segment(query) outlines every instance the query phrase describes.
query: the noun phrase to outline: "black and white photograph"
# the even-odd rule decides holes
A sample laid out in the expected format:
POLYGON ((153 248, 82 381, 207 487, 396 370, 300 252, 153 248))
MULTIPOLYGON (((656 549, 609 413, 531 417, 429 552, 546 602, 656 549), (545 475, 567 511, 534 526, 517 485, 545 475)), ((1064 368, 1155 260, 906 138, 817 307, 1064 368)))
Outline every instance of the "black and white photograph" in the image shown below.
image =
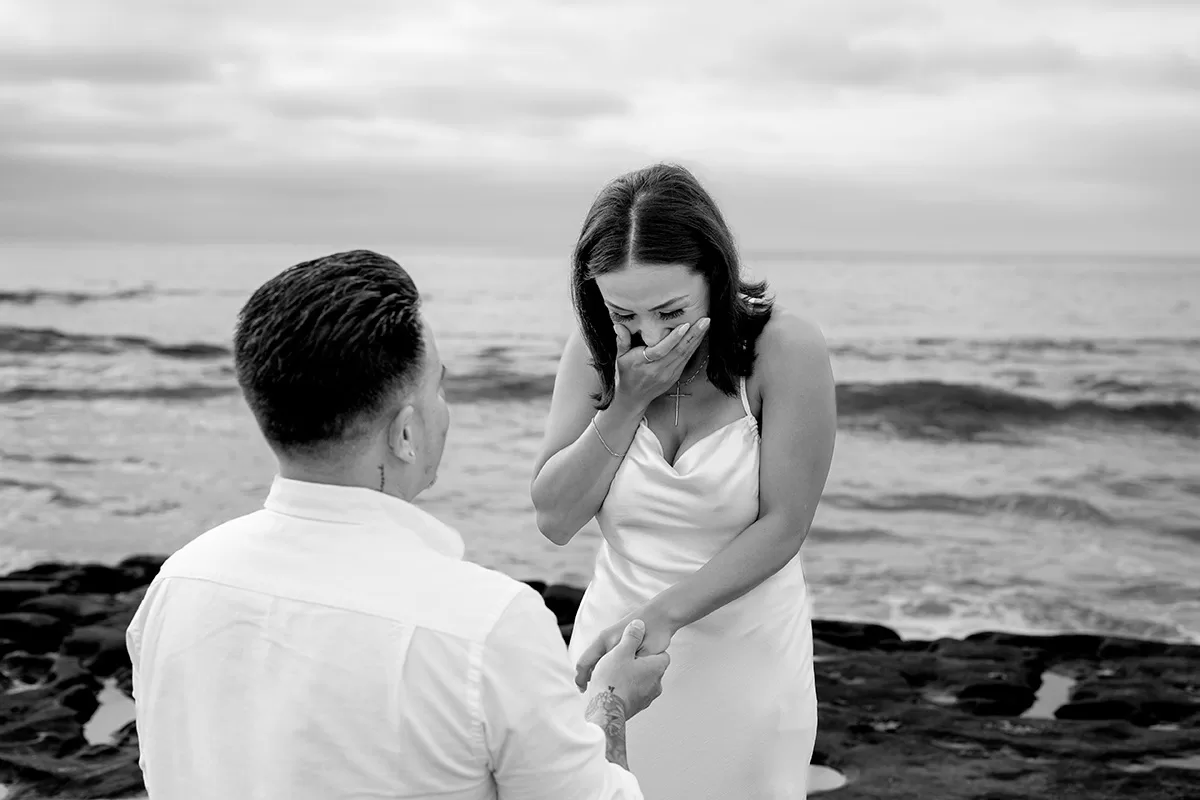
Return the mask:
POLYGON ((1200 800, 1200 0, 340 0, 0 0, 0 800, 1094 800, 1200 800))

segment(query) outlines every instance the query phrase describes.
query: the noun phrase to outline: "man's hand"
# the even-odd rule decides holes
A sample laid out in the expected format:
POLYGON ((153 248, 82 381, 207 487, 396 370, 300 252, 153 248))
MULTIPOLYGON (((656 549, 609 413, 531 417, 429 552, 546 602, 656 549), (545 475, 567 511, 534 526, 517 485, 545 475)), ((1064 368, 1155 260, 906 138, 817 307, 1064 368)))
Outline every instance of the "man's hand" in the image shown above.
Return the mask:
POLYGON ((621 699, 628 718, 632 718, 660 695, 662 690, 661 681, 670 661, 669 655, 664 652, 651 655, 638 655, 640 648, 644 647, 648 630, 642 619, 634 619, 625 626, 618 641, 595 665, 591 675, 594 689, 588 694, 594 697, 597 693, 611 692, 621 699))
MULTIPOLYGON (((637 645, 634 650, 639 662, 650 656, 665 654, 675 631, 664 617, 647 608, 629 615, 624 619, 604 630, 590 646, 583 652, 577 665, 576 683, 581 692, 586 690, 596 671, 606 659, 606 655, 615 655, 615 649, 619 643, 626 643, 630 625, 636 622, 641 623, 637 637, 637 645)), ((658 676, 666 667, 665 662, 658 676)), ((630 716, 638 712, 630 711, 630 716)))

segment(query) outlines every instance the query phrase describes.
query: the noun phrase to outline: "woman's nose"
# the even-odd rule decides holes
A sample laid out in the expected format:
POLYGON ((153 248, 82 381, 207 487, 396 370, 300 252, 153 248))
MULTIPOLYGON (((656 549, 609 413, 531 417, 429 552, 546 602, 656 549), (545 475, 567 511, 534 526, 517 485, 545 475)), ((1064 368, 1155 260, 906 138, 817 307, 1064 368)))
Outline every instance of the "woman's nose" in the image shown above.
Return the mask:
POLYGON ((639 332, 644 342, 647 347, 652 347, 659 343, 670 332, 666 329, 658 326, 643 326, 639 332))

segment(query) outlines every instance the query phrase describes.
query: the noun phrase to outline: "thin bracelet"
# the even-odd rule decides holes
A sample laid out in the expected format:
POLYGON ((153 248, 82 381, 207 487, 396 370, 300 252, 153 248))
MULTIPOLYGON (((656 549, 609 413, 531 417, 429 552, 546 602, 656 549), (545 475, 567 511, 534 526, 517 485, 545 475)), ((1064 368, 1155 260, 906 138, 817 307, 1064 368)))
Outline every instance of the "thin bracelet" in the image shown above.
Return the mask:
POLYGON ((613 457, 622 458, 624 454, 619 454, 613 451, 607 444, 603 438, 596 424, 595 417, 594 415, 590 422, 591 426, 599 439, 602 445, 613 457))

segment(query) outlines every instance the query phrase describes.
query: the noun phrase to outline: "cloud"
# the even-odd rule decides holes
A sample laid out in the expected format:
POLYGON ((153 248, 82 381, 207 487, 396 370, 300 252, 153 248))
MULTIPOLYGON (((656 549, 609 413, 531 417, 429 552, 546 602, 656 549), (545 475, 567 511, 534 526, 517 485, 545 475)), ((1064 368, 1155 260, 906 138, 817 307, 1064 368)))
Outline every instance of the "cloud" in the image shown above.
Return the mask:
POLYGON ((11 47, 0 51, 0 81, 9 84, 38 84, 63 80, 97 84, 122 84, 173 83, 209 80, 213 77, 216 65, 206 57, 172 50, 152 50, 144 48, 116 48, 99 46, 77 47, 28 47, 22 48, 11 47))
POLYGON ((865 241, 945 240, 944 223, 952 219, 956 236, 1000 242, 1026 231, 1046 242, 1102 236, 1113 245, 1150 239, 1200 245, 1200 234, 1173 210, 1199 204, 1192 140, 1200 140, 1195 98, 1200 79, 1196 4, 1060 0, 1023 4, 993 0, 765 0, 736 7, 702 0, 436 1, 343 0, 334 6, 316 0, 172 3, 12 0, 0 10, 0 237, 262 238, 329 237, 392 229, 405 237, 541 245, 569 238, 595 192, 611 175, 656 160, 682 161, 702 171, 741 218, 748 244, 778 243, 799 236, 865 241))
POLYGON ((371 91, 339 90, 271 92, 263 98, 264 106, 280 118, 294 121, 317 120, 335 121, 396 120, 421 120, 445 126, 533 124, 554 126, 625 114, 631 109, 629 101, 617 93, 552 84, 536 85, 486 79, 470 84, 430 81, 415 85, 386 86, 371 91))
POLYGON ((755 74, 765 79, 780 79, 819 86, 907 89, 917 91, 945 91, 1002 80, 1032 80, 1041 82, 1043 88, 1050 82, 1109 84, 1115 86, 1193 89, 1200 84, 1200 58, 1179 51, 1131 56, 1104 56, 1090 55, 1067 43, 1050 39, 1002 43, 945 42, 932 45, 909 42, 790 38, 764 44, 760 60, 754 66, 755 74))

